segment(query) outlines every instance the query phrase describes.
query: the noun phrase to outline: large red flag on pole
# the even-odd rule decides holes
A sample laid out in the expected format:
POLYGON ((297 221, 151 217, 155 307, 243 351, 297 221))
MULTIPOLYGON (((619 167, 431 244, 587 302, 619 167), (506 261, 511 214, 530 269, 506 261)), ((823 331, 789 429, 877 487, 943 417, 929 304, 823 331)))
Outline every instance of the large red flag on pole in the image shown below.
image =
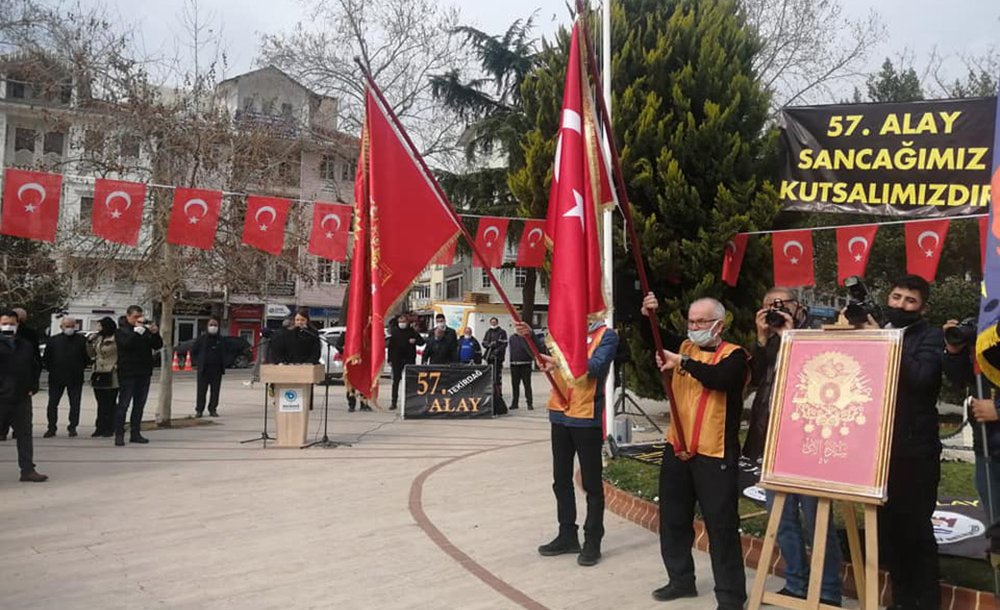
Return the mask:
POLYGON ((348 384, 369 399, 376 400, 378 382, 384 362, 385 318, 428 264, 453 243, 460 230, 455 216, 436 190, 378 102, 369 91, 366 97, 366 115, 355 187, 355 207, 354 244, 348 306, 348 322, 345 341, 345 377, 348 384))
POLYGON ((606 163, 601 151, 589 81, 579 42, 579 25, 575 23, 572 34, 559 133, 545 231, 552 253, 552 270, 550 291, 548 344, 564 382, 573 383, 583 379, 587 373, 587 343, 589 321, 603 319, 606 306, 603 293, 600 243, 596 210, 614 202, 606 163))

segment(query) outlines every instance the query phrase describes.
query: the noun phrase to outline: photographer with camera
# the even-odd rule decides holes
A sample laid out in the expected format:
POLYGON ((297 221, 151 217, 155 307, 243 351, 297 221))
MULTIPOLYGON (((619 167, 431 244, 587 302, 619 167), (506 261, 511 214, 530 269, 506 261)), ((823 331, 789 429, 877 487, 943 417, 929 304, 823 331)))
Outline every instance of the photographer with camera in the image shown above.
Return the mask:
POLYGON ((142 306, 132 305, 127 308, 122 324, 117 330, 115 336, 118 360, 119 391, 117 408, 115 414, 115 446, 125 446, 124 431, 126 415, 131 404, 130 425, 130 443, 145 444, 149 442, 141 433, 142 416, 149 392, 153 365, 153 352, 163 347, 163 343, 157 324, 145 320, 142 306))
MULTIPOLYGON (((883 314, 887 323, 884 327, 904 330, 895 408, 895 413, 888 478, 887 502, 879 509, 879 527, 883 534, 892 588, 893 608, 917 608, 936 609, 940 607, 939 571, 937 549, 931 517, 935 508, 941 471, 940 467, 941 443, 939 438, 937 404, 941 387, 943 334, 940 328, 932 327, 924 316, 928 310, 929 283, 919 276, 907 275, 892 283, 883 314)), ((861 328, 882 328, 876 320, 877 312, 868 310, 861 328)), ((841 313, 846 320, 848 316, 846 309, 841 313)))
POLYGON ((996 395, 996 388, 983 377, 977 378, 973 363, 975 357, 974 350, 977 334, 977 318, 971 317, 961 320, 949 320, 943 327, 945 341, 944 372, 952 384, 968 389, 975 388, 975 397, 968 398, 969 421, 973 431, 973 446, 975 457, 975 482, 982 506, 991 524, 1000 518, 1000 466, 1000 399, 996 395))
MULTIPOLYGON (((764 295, 762 306, 755 317, 757 337, 751 360, 751 385, 757 388, 751 410, 748 435, 744 444, 740 465, 745 469, 760 467, 767 433, 776 364, 782 335, 787 330, 808 326, 808 310, 799 300, 797 290, 775 286, 764 295)), ((811 541, 816 519, 818 497, 788 493, 777 531, 777 542, 786 564, 785 585, 780 594, 804 599, 807 595, 810 576, 810 564, 806 549, 806 540, 811 541)), ((828 528, 821 586, 821 600, 824 604, 838 606, 842 603, 840 571, 842 558, 835 528, 828 528)), ((767 506, 771 509, 775 493, 768 491, 767 506)))

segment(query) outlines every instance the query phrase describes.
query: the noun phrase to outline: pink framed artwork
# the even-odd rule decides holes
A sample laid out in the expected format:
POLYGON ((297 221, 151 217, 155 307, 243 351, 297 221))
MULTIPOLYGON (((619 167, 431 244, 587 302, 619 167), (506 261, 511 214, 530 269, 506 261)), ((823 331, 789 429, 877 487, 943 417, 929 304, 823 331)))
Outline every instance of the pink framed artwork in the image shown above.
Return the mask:
POLYGON ((768 433, 760 483, 765 489, 818 496, 826 496, 878 504, 885 502, 887 473, 902 341, 902 330, 802 330, 784 332, 776 368, 768 433))

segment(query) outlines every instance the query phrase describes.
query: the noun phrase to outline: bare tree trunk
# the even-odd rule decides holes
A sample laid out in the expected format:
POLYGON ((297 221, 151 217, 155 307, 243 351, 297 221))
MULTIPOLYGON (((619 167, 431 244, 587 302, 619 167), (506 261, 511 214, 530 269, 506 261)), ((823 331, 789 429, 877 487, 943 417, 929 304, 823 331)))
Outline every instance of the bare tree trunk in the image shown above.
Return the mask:
POLYGON ((525 284, 522 290, 522 300, 521 315, 522 319, 530 325, 534 325, 534 314, 536 293, 537 273, 536 269, 527 267, 525 275, 525 284))
MULTIPOLYGON (((161 356, 160 379, 160 389, 156 413, 156 422, 158 427, 170 427, 172 416, 172 372, 175 291, 172 286, 168 285, 166 290, 161 290, 161 336, 164 344, 161 356)), ((165 240, 163 246, 163 252, 165 268, 170 269, 173 262, 173 247, 165 240)))

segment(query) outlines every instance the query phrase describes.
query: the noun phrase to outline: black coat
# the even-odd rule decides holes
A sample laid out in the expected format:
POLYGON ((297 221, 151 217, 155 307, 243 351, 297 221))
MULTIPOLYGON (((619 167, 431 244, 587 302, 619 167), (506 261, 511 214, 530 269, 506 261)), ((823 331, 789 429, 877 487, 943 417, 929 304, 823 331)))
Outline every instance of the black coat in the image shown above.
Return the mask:
POLYGON ((507 332, 503 329, 498 327, 488 329, 483 337, 482 346, 484 350, 484 359, 490 363, 501 363, 504 361, 508 343, 507 332))
POLYGON ((43 367, 49 371, 49 384, 59 383, 68 385, 81 384, 84 380, 84 371, 90 360, 87 350, 87 340, 82 334, 77 333, 71 336, 61 333, 49 338, 43 358, 43 367))
POLYGON ((320 337, 311 331, 293 328, 283 330, 272 337, 267 356, 270 364, 318 364, 321 353, 320 337))
POLYGON ((158 333, 154 334, 148 331, 140 335, 134 331, 134 328, 126 323, 117 330, 115 335, 118 352, 118 370, 119 378, 136 377, 148 377, 152 375, 153 363, 153 351, 163 347, 162 337, 158 333))
POLYGON ((906 328, 902 349, 891 455, 892 459, 939 456, 942 448, 939 435, 937 404, 942 382, 942 369, 944 342, 942 329, 931 326, 925 318, 906 328))
POLYGON ((224 374, 226 368, 231 361, 228 344, 223 336, 204 333, 197 338, 191 349, 192 363, 200 373, 213 374, 224 374))
MULTIPOLYGON (((943 358, 943 368, 945 374, 954 385, 971 390, 976 390, 976 380, 969 347, 957 354, 944 353, 943 358)), ((985 425, 987 438, 987 446, 989 457, 995 460, 1000 460, 1000 421, 981 424, 970 417, 969 421, 973 431, 974 452, 978 456, 986 456, 982 443, 982 432, 981 427, 985 425)), ((983 376, 983 388, 988 397, 995 387, 983 376)), ((994 403, 1000 414, 1000 393, 995 394, 994 403)))
POLYGON ((397 327, 390 335, 387 341, 388 357, 390 364, 397 367, 401 365, 412 364, 416 363, 416 346, 425 344, 425 340, 416 329, 409 327, 402 329, 397 327), (414 344, 409 342, 414 339, 414 344))
POLYGON ((446 328, 444 336, 439 339, 432 335, 427 339, 422 359, 422 364, 450 364, 458 362, 457 340, 453 330, 446 328))
POLYGON ((36 347, 28 341, 18 337, 11 338, 5 337, 0 337, 0 403, 9 404, 23 400, 38 390, 41 369, 36 347))

